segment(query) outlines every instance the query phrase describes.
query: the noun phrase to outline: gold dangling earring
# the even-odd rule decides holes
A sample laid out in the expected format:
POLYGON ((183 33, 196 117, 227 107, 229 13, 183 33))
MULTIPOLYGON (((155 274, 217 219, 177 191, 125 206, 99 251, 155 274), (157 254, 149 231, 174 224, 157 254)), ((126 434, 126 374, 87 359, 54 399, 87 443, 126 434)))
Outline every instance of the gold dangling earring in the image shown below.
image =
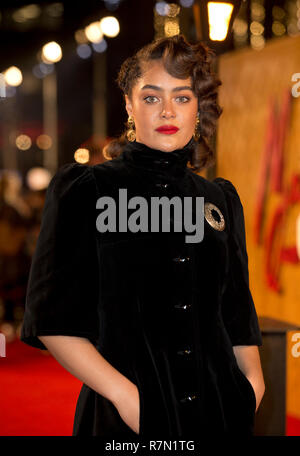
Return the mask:
POLYGON ((195 128, 193 136, 196 142, 197 141, 199 140, 201 136, 198 129, 199 127, 200 121, 199 114, 198 112, 195 126, 195 128))
POLYGON ((131 142, 134 142, 136 138, 136 133, 134 129, 135 124, 132 116, 129 116, 127 123, 127 124, 129 128, 126 133, 126 135, 127 139, 131 142))

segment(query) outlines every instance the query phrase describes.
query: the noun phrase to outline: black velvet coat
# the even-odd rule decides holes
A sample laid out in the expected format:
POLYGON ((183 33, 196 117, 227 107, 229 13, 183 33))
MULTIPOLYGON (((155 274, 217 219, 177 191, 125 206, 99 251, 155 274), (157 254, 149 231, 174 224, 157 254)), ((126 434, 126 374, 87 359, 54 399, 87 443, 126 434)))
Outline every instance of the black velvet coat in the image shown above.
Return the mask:
MULTIPOLYGON (((140 400, 140 437, 200 437, 210 435, 252 435, 256 403, 255 394, 251 384, 239 368, 232 347, 236 345, 262 345, 262 340, 252 296, 250 292, 243 209, 238 193, 231 182, 220 177, 211 182, 191 171, 187 165, 193 139, 182 149, 168 153, 150 148, 140 143, 129 143, 118 158, 93 166, 74 163, 62 166, 52 179, 47 191, 40 234, 31 266, 21 340, 34 347, 46 348, 36 336, 41 335, 64 335, 84 337, 90 340, 101 354, 119 371, 138 386, 140 400), (128 201, 132 196, 143 196, 149 201, 150 196, 203 196, 205 202, 214 203, 224 216, 225 228, 219 231, 204 218, 204 239, 197 243, 185 243, 185 232, 112 232, 100 233, 96 227, 96 219, 100 212, 95 206, 99 196, 111 196, 118 202, 119 188, 127 188, 128 201)), ((72 435, 96 435, 106 437, 132 437, 137 436, 121 418, 113 403, 84 384, 78 399, 72 435)), ((220 221, 219 216, 213 211, 214 220, 220 221)))

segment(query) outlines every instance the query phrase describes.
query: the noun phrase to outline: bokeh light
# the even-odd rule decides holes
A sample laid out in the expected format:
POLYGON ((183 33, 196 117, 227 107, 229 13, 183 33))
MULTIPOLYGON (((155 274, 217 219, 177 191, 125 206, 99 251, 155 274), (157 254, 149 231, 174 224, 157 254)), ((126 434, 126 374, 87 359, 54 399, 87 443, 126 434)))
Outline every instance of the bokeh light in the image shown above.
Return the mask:
POLYGON ((101 27, 99 21, 89 24, 85 29, 85 34, 89 41, 93 43, 98 43, 102 40, 103 36, 103 31, 102 33, 101 27))
POLYGON ((52 140, 50 136, 46 134, 40 134, 36 139, 36 143, 39 148, 43 150, 47 150, 51 148, 52 144, 52 140))
POLYGON ((6 98, 11 98, 15 96, 16 94, 16 88, 12 86, 8 85, 6 88, 6 98))
POLYGON ((276 5, 272 7, 272 14, 273 18, 279 20, 279 21, 283 19, 284 18, 286 13, 285 13, 284 9, 276 5))
POLYGON ((88 43, 88 39, 85 33, 85 31, 84 29, 80 29, 76 31, 74 35, 75 39, 78 44, 84 44, 88 43))
POLYGON ((6 341, 7 342, 11 342, 15 340, 15 332, 14 328, 12 324, 8 322, 5 322, 1 324, 0 329, 0 333, 4 334, 6 341))
POLYGON ((40 67, 41 72, 45 75, 52 73, 54 70, 54 64, 52 63, 48 64, 44 63, 40 63, 39 67, 40 67))
POLYGON ((62 56, 62 51, 61 47, 57 42, 53 41, 44 45, 42 49, 42 58, 45 63, 55 63, 61 60, 62 56))
POLYGON ((34 19, 35 19, 40 16, 41 13, 41 9, 39 5, 35 4, 32 4, 25 6, 18 9, 13 12, 12 17, 13 20, 18 23, 23 23, 29 20, 34 19))
POLYGON ((235 37, 244 37, 247 35, 248 25, 246 21, 244 19, 236 18, 233 24, 233 29, 235 37))
POLYGON ((76 162, 81 163, 86 163, 89 161, 90 155, 89 150, 85 148, 79 148, 75 151, 74 156, 74 158, 76 162))
POLYGON ((265 18, 265 10, 264 6, 259 4, 260 3, 253 2, 251 5, 251 17, 253 21, 263 21, 265 18))
POLYGON ((18 149, 24 151, 30 149, 32 142, 31 138, 28 135, 22 134, 17 137, 15 142, 18 149))
POLYGON ((33 19, 38 17, 41 13, 41 9, 39 5, 35 4, 31 4, 21 8, 23 14, 26 19, 33 19))
POLYGON ((170 3, 169 5, 168 3, 168 11, 167 15, 170 17, 174 17, 175 18, 180 12, 180 6, 174 3, 170 3))
POLYGON ((168 37, 176 35, 180 33, 180 29, 179 25, 177 21, 173 19, 167 19, 165 22, 164 27, 165 35, 168 37))
POLYGON ((250 42, 251 46, 253 49, 258 51, 263 49, 265 46, 265 39, 263 36, 259 35, 260 36, 252 35, 250 37, 250 42))
POLYGON ((92 55, 92 51, 91 47, 87 44, 81 44, 77 46, 76 51, 79 57, 83 59, 87 59, 88 58, 92 55))
POLYGON ((14 87, 18 86, 22 83, 23 79, 22 73, 20 69, 19 68, 15 66, 10 66, 4 73, 4 75, 6 83, 14 87))
POLYGON ((253 21, 250 25, 250 30, 253 35, 258 35, 256 36, 263 34, 264 30, 264 26, 260 23, 256 21, 253 21))
POLYGON ((155 9, 158 15, 163 16, 169 15, 168 14, 170 9, 169 4, 164 1, 160 1, 155 4, 155 9))
POLYGON ((107 47, 107 43, 105 39, 104 38, 98 43, 92 43, 92 46, 95 52, 101 53, 106 51, 107 47))
POLYGON ((113 16, 106 16, 100 20, 100 26, 103 33, 105 35, 109 37, 115 37, 119 34, 120 28, 118 20, 113 16))
POLYGON ((51 64, 41 63, 35 65, 32 70, 33 74, 38 78, 42 79, 43 78, 54 71, 54 64, 51 64))
POLYGON ((225 40, 228 32, 228 28, 232 13, 233 9, 233 5, 228 3, 208 2, 209 27, 209 39, 217 41, 221 41, 225 40))
POLYGON ((48 187, 49 183, 51 179, 51 174, 47 169, 40 167, 33 167, 27 172, 26 177, 26 181, 29 188, 33 190, 42 190, 48 187))
POLYGON ((272 24, 272 30, 273 34, 277 36, 281 36, 285 34, 286 30, 285 25, 282 23, 278 21, 274 21, 272 24))
POLYGON ((62 16, 64 11, 64 7, 63 3, 57 2, 55 3, 51 3, 45 7, 45 12, 51 17, 56 18, 62 16))

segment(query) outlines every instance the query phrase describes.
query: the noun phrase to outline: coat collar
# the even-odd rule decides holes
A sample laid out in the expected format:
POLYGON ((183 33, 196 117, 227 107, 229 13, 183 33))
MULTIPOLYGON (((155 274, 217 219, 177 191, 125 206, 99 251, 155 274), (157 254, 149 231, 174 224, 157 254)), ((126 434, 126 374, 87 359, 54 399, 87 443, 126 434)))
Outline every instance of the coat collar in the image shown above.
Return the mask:
POLYGON ((161 151, 157 149, 153 149, 142 143, 135 141, 126 143, 122 151, 120 158, 128 165, 141 171, 143 170, 162 175, 173 177, 178 177, 184 175, 189 160, 193 151, 195 143, 193 137, 183 148, 174 150, 170 152, 161 151))

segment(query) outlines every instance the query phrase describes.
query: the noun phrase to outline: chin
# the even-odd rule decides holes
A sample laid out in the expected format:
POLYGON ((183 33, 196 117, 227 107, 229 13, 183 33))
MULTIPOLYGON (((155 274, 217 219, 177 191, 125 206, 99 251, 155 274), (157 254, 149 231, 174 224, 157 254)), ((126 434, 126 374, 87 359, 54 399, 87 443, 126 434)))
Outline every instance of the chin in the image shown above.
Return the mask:
POLYGON ((179 142, 177 138, 175 138, 175 134, 173 138, 170 137, 162 138, 158 141, 156 141, 156 145, 155 148, 160 150, 162 151, 169 152, 178 149, 182 146, 182 141, 179 142))
POLYGON ((153 149, 156 149, 167 152, 170 152, 174 150, 179 149, 185 145, 188 141, 188 139, 184 142, 181 137, 180 140, 177 135, 166 135, 158 134, 159 136, 148 140, 137 139, 137 141, 143 143, 149 147, 153 149))

